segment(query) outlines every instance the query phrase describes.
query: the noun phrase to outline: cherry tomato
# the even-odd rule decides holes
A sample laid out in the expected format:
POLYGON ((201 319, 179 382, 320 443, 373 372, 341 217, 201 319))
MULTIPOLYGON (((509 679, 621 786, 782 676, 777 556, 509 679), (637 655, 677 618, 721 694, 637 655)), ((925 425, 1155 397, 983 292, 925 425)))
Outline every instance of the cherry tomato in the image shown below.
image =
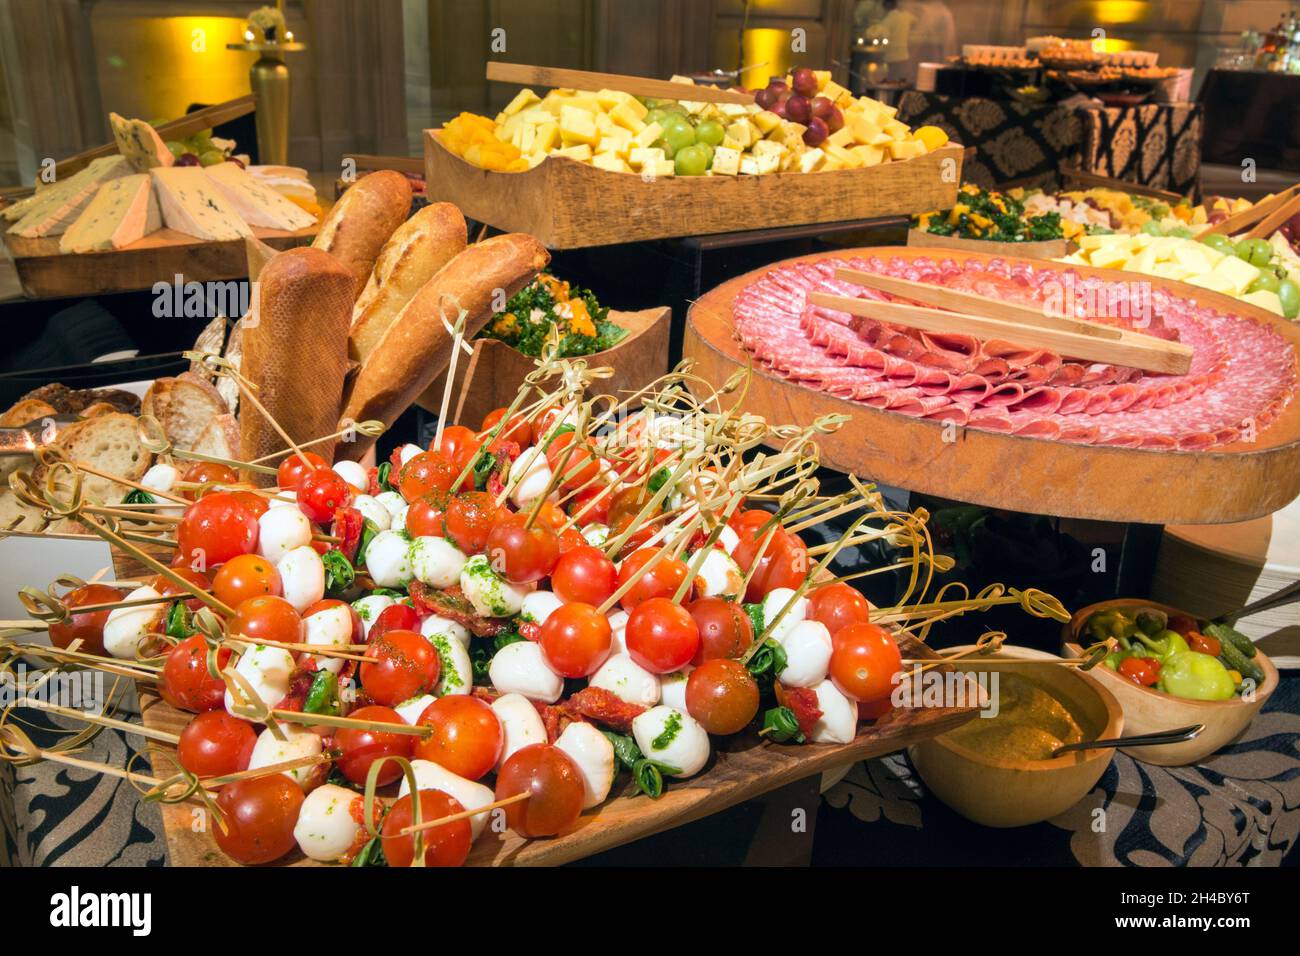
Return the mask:
POLYGON ((69 591, 62 599, 72 612, 65 621, 50 623, 48 631, 51 642, 57 648, 67 648, 73 640, 81 639, 82 643, 80 650, 87 654, 104 655, 103 628, 111 609, 76 613, 75 607, 118 602, 125 598, 124 592, 110 586, 98 584, 87 584, 69 591))
POLYGON ((1198 631, 1191 631, 1185 636, 1190 650, 1218 658, 1222 651, 1222 644, 1218 639, 1203 634, 1198 631))
MULTIPOLYGON (((206 605, 201 599, 192 596, 193 591, 182 586, 165 575, 159 574, 147 583, 165 597, 186 597, 186 606, 193 611, 206 605)), ((201 590, 212 592, 212 584, 207 575, 185 566, 171 567, 172 572, 201 590)))
POLYGON ((444 495, 451 490, 460 470, 438 452, 424 452, 414 456, 401 468, 397 483, 399 491, 408 502, 413 502, 427 495, 434 494, 444 495))
POLYGON ((214 825, 213 830, 217 844, 232 860, 245 865, 257 865, 271 862, 289 853, 296 845, 294 831, 304 798, 303 789, 285 774, 273 773, 235 782, 222 787, 216 801, 225 827, 214 825))
POLYGON ((715 658, 704 662, 692 670, 688 679, 685 694, 687 711, 709 734, 726 735, 737 733, 748 725, 757 714, 760 698, 757 684, 744 665, 735 660, 715 658))
POLYGON ((270 643, 293 644, 302 643, 303 629, 302 618, 291 604, 283 598, 268 595, 246 599, 235 608, 236 614, 229 626, 229 634, 256 643, 270 643))
POLYGON ((861 593, 845 582, 834 582, 814 589, 808 595, 809 606, 807 617, 825 625, 832 636, 848 624, 869 623, 870 605, 861 593))
POLYGON ((650 598, 672 598, 689 573, 687 566, 682 560, 666 556, 660 559, 646 571, 641 570, 659 553, 656 549, 645 548, 634 552, 623 561, 619 568, 618 587, 623 587, 629 580, 636 580, 621 596, 620 603, 623 608, 629 611, 650 598))
POLYGON ((1197 630, 1197 622, 1192 617, 1181 614, 1169 615, 1167 625, 1168 629, 1173 631, 1179 634, 1185 638, 1192 632, 1197 630))
POLYGON ((748 650, 754 639, 753 624, 749 617, 737 603, 718 597, 704 597, 691 602, 687 607, 700 632, 700 646, 692 662, 698 666, 709 659, 737 659, 748 650))
POLYGON ((372 644, 388 632, 396 630, 419 631, 420 617, 412 606, 404 603, 398 603, 383 609, 375 619, 366 635, 366 640, 372 644))
MULTIPOLYGON (((644 485, 637 485, 619 490, 612 495, 608 509, 607 523, 612 526, 622 524, 637 518, 654 494, 644 485)), ((661 514, 663 510, 662 503, 646 512, 646 516, 641 520, 647 520, 661 514)))
POLYGON ((492 528, 485 542, 485 550, 492 568, 514 584, 534 583, 550 574, 559 557, 559 541, 553 529, 536 520, 528 527, 529 514, 520 513, 504 513, 492 528))
POLYGON ((582 534, 576 527, 571 527, 560 533, 558 537, 559 553, 562 556, 574 550, 587 544, 586 538, 582 534))
POLYGON ((223 709, 200 712, 189 722, 181 733, 178 745, 178 759, 184 769, 200 777, 213 777, 236 773, 247 770, 258 735, 250 723, 233 716, 223 709))
POLYGON ((248 598, 265 595, 281 596, 283 592, 281 578, 276 567, 268 559, 256 554, 246 554, 237 556, 224 564, 217 572, 213 579, 213 591, 218 599, 233 607, 248 598))
POLYGON ((429 760, 469 780, 477 780, 492 770, 500 757, 504 743, 504 731, 493 709, 481 699, 467 695, 447 695, 432 702, 419 717, 418 725, 432 727, 434 732, 414 745, 414 757, 429 760))
POLYGON ((575 494, 569 505, 569 514, 576 517, 575 525, 586 527, 592 524, 609 524, 609 509, 612 495, 605 493, 605 487, 598 484, 589 487, 575 494))
POLYGON ((679 670, 693 659, 699 647, 700 639, 699 629, 690 613, 667 598, 653 597, 639 604, 630 612, 625 631, 625 638, 628 651, 636 663, 652 673, 663 674, 679 670))
MULTIPOLYGON (((395 756, 409 758, 416 738, 408 734, 348 727, 338 730, 335 736, 335 745, 341 752, 336 764, 347 780, 364 787, 372 763, 384 757, 395 756)), ((401 725, 406 724, 400 714, 386 706, 372 705, 353 710, 348 716, 360 720, 401 725)), ((382 786, 396 781, 402 774, 401 766, 394 760, 383 765, 377 776, 377 785, 382 786)))
POLYGON ((568 517, 559 506, 549 501, 543 501, 538 507, 535 522, 542 524, 557 532, 567 523, 568 517))
POLYGON ((541 626, 537 639, 541 645, 544 658, 551 669, 562 676, 572 678, 586 677, 594 673, 609 656, 611 645, 611 631, 607 617, 592 605, 583 603, 567 603, 554 610, 541 626))
POLYGON ((571 453, 567 450, 572 446, 577 433, 570 431, 557 436, 547 446, 545 454, 552 473, 562 472, 563 476, 560 480, 560 486, 571 491, 587 485, 595 479, 600 471, 599 461, 590 449, 592 444, 590 438, 586 439, 571 453))
POLYGON ((1125 657, 1118 665, 1117 672, 1138 686, 1154 686, 1159 680, 1161 668, 1159 661, 1153 658, 1125 657))
POLYGON ((445 496, 438 494, 430 494, 416 499, 410 503, 406 513, 405 528, 409 534, 415 537, 446 537, 445 523, 447 500, 445 496))
POLYGON ((444 429, 436 451, 455 468, 452 480, 467 467, 477 456, 482 443, 474 431, 464 426, 452 425, 444 429))
MULTIPOLYGON (((468 855, 472 840, 472 831, 469 819, 462 819, 423 831, 424 853, 424 865, 430 867, 456 867, 462 865, 468 855)), ((402 835, 401 831, 414 823, 413 801, 411 793, 399 799, 390 809, 381 827, 381 838, 384 857, 390 867, 408 867, 413 863, 415 854, 415 834, 402 835)), ((454 798, 441 790, 420 790, 418 793, 422 824, 460 813, 466 809, 454 798)))
POLYGON ((242 489, 232 489, 228 493, 258 519, 269 509, 270 505, 268 498, 254 492, 242 489))
MULTIPOLYGON (((164 664, 159 690, 164 699, 174 707, 196 713, 216 710, 224 705, 225 684, 223 680, 211 677, 207 665, 208 645, 201 635, 196 634, 177 643, 170 651, 164 664)), ((224 669, 232 653, 229 648, 219 648, 217 655, 218 669, 224 669)))
POLYGON ((177 549, 185 564, 196 570, 202 570, 222 564, 236 556, 254 552, 257 546, 259 527, 257 517, 234 496, 226 492, 214 492, 203 497, 188 507, 177 527, 177 549))
POLYGON ((483 492, 466 492, 453 498, 449 504, 445 521, 447 535, 467 556, 483 552, 493 526, 500 520, 501 512, 492 496, 483 492))
POLYGON ((777 588, 797 588, 806 578, 811 565, 806 548, 798 536, 778 527, 768 541, 768 532, 739 533, 741 539, 731 554, 743 571, 748 572, 756 560, 759 565, 750 578, 745 597, 746 602, 757 602, 777 588))
MULTIPOLYGON (((197 484, 235 484, 239 482, 239 477, 235 470, 226 465, 214 462, 197 461, 182 474, 182 481, 197 484)), ((191 489, 183 492, 183 496, 192 500, 200 496, 199 489, 191 489)))
POLYGON ((354 496, 354 491, 338 473, 327 467, 307 471, 300 477, 297 489, 297 503, 299 508, 310 520, 319 524, 326 524, 332 521, 338 509, 349 505, 354 496))
MULTIPOLYGON (((521 449, 528 447, 533 443, 533 433, 531 424, 524 416, 517 415, 510 420, 506 428, 498 435, 499 440, 510 441, 517 443, 521 449)), ((489 412, 483 421, 480 434, 489 433, 505 416, 508 408, 502 407, 489 412)))
POLYGON ((618 571, 614 563, 600 549, 584 544, 565 553, 557 562, 551 575, 551 586, 558 598, 567 603, 579 602, 596 606, 603 604, 614 592, 618 584, 618 571))
POLYGON ((866 702, 876 702, 889 699, 894 685, 894 676, 902 669, 901 656, 897 645, 886 629, 874 624, 857 623, 846 626, 833 636, 833 647, 829 669, 830 676, 837 688, 851 699, 866 702))
POLYGON ((432 690, 436 686, 440 671, 440 659, 437 652, 426 638, 412 630, 390 630, 368 645, 365 654, 367 661, 360 666, 361 684, 366 694, 379 704, 392 706, 432 690))
POLYGON ((772 518, 772 513, 761 509, 753 509, 749 510, 736 510, 727 523, 741 536, 752 535, 769 520, 772 518))
POLYGON ((554 836, 569 828, 578 818, 581 813, 585 790, 581 773, 571 757, 554 745, 538 743, 521 748, 506 760, 497 775, 495 796, 498 801, 523 792, 532 793, 530 798, 504 807, 508 826, 526 838, 554 836))
MULTIPOLYGON (((623 562, 633 554, 642 549, 655 534, 659 526, 647 523, 642 523, 631 530, 620 547, 616 560, 623 562)), ((615 523, 610 527, 609 538, 614 539, 622 537, 631 528, 631 524, 634 519, 625 519, 615 523)))
POLYGON ((302 455, 293 452, 281 462, 277 470, 277 478, 278 486, 283 490, 293 490, 297 489, 300 479, 306 472, 322 468, 328 469, 329 465, 322 456, 310 451, 304 451, 302 455), (304 456, 308 462, 303 461, 304 456))

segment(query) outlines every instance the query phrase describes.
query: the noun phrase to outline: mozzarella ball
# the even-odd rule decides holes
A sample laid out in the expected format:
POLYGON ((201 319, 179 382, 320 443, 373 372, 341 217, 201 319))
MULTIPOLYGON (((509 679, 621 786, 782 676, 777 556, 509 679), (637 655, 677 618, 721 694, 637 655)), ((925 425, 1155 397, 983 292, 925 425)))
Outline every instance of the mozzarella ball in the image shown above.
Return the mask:
MULTIPOLYGON (((347 605, 336 605, 324 608, 304 617, 304 643, 329 648, 347 648, 351 643, 353 635, 352 615, 347 605)), ((337 675, 342 669, 345 662, 342 658, 320 655, 310 655, 318 670, 325 670, 337 675)))
POLYGON ((541 444, 524 451, 512 464, 510 477, 511 487, 509 499, 521 510, 526 508, 547 490, 553 476, 541 444))
POLYGON ((632 723, 633 736, 638 746, 647 758, 672 768, 674 772, 666 775, 683 778, 692 776, 700 771, 708 761, 710 750, 708 734, 685 710, 661 704, 635 717, 632 723))
POLYGON ((451 587, 458 583, 462 571, 467 561, 466 555, 452 542, 442 537, 432 536, 415 537, 410 547, 410 565, 415 578, 430 586, 441 590, 451 587))
POLYGON ((660 681, 658 676, 639 666, 627 652, 610 656, 590 679, 589 686, 596 687, 609 691, 624 701, 646 707, 652 707, 660 702, 660 681))
POLYGON ((344 460, 334 464, 333 469, 346 483, 361 491, 365 491, 369 486, 369 476, 366 469, 356 461, 344 460))
POLYGON ((404 588, 412 579, 411 556, 412 542, 404 532, 388 530, 380 532, 373 537, 366 549, 364 560, 365 567, 377 587, 404 588))
POLYGON ((278 563, 284 555, 296 548, 310 545, 312 538, 311 522, 297 507, 270 507, 259 518, 258 553, 274 563, 278 563))
POLYGON ((178 470, 170 464, 160 463, 152 466, 140 480, 140 484, 151 490, 162 492, 171 492, 179 476, 178 470))
POLYGON ((523 620, 536 625, 540 627, 563 602, 551 591, 538 590, 530 593, 523 599, 520 615, 523 620))
POLYGON ((413 458, 422 453, 424 451, 418 445, 407 443, 401 447, 399 454, 399 461, 401 465, 405 465, 413 458))
POLYGON ((571 757, 580 770, 584 783, 584 796, 583 809, 589 809, 598 805, 607 798, 615 778, 615 755, 612 743, 602 732, 589 723, 576 721, 569 724, 557 739, 555 746, 571 757))
POLYGON ((540 645, 531 641, 523 640, 506 645, 493 656, 489 665, 489 679, 496 690, 504 694, 517 693, 529 699, 546 703, 555 703, 560 697, 564 688, 564 680, 546 665, 540 645))
POLYGON ((440 657, 440 676, 434 692, 438 697, 450 695, 468 694, 472 691, 473 677, 472 665, 466 643, 456 638, 450 631, 435 631, 424 635, 440 657))
POLYGON ((352 506, 361 513, 362 517, 376 526, 380 531, 387 530, 391 527, 392 516, 386 507, 375 498, 367 494, 360 494, 353 499, 352 506))
POLYGON ((302 546, 286 553, 277 563, 277 570, 281 579, 284 598, 300 613, 324 597, 325 589, 325 570, 321 557, 311 546, 302 546))
POLYGON ((352 607, 357 613, 362 624, 363 636, 367 636, 372 624, 382 611, 396 603, 392 596, 373 594, 360 598, 352 603, 352 607))
POLYGON ((384 507, 391 519, 406 511, 408 504, 399 492, 392 491, 384 491, 373 498, 377 503, 384 507))
MULTIPOLYGON (((142 644, 154 630, 162 625, 168 602, 160 602, 160 604, 113 608, 108 614, 103 629, 103 641, 105 649, 110 656, 121 659, 135 659, 142 644)), ((156 599, 161 597, 160 592, 147 585, 136 588, 126 596, 125 601, 156 599)))
POLYGON ((347 853, 356 842, 363 828, 352 812, 353 801, 361 801, 364 807, 364 797, 348 788, 333 784, 325 784, 315 789, 304 798, 294 830, 294 837, 303 853, 311 859, 323 862, 335 862, 347 853))
POLYGON ((431 640, 434 635, 443 635, 451 638, 468 648, 470 640, 470 633, 466 627, 456 621, 436 615, 432 615, 421 622, 420 633, 431 640))
POLYGON ((479 554, 472 557, 467 561, 460 575, 460 586, 465 596, 473 605, 477 613, 486 617, 509 617, 518 614, 522 609, 524 599, 533 589, 515 585, 493 570, 487 556, 479 554))
POLYGON ((832 651, 831 635, 825 625, 815 620, 803 620, 784 633, 779 642, 785 650, 787 661, 786 666, 777 677, 783 685, 792 687, 811 688, 825 680, 827 674, 832 651))
POLYGON ((696 580, 702 584, 705 596, 733 597, 740 594, 745 585, 745 575, 734 559, 725 551, 717 547, 709 549, 700 566, 696 580))
POLYGON ((538 710, 529 699, 518 693, 509 693, 498 698, 490 704, 501 725, 503 733, 503 749, 497 765, 498 770, 506 759, 518 750, 528 745, 547 742, 547 734, 538 710))
POLYGON ((855 738, 858 712, 857 703, 847 697, 828 678, 812 688, 817 696, 818 706, 822 713, 809 736, 809 740, 814 743, 830 743, 845 744, 850 742, 855 738))
POLYGON ((608 621, 611 632, 611 654, 627 653, 625 632, 629 615, 627 611, 619 610, 607 616, 608 621))
POLYGON ((724 525, 715 544, 729 555, 733 553, 740 540, 737 532, 730 525, 724 525))
POLYGON ((404 532, 406 528, 406 522, 409 511, 409 506, 401 510, 393 516, 388 529, 397 532, 404 532))
POLYGON ((780 642, 784 635, 807 616, 808 602, 804 597, 794 598, 794 590, 786 588, 776 588, 767 594, 762 600, 763 619, 765 628, 769 628, 768 637, 780 642), (787 605, 791 605, 774 629, 771 624, 787 605))
MULTIPOLYGON (((258 737, 252 752, 248 769, 252 770, 305 757, 320 755, 323 749, 321 737, 312 731, 282 722, 281 727, 286 737, 284 741, 277 739, 269 728, 263 730, 258 737)), ((317 765, 313 764, 281 772, 305 789, 315 774, 317 765)))
MULTIPOLYGON (((482 784, 459 776, 431 761, 420 759, 410 760, 413 774, 416 780, 417 789, 441 790, 454 798, 468 811, 493 803, 496 799, 493 790, 482 784)), ((490 812, 483 812, 470 817, 472 837, 476 838, 481 834, 489 819, 490 812)), ((408 795, 411 789, 404 773, 400 779, 399 798, 408 795)))
POLYGON ((694 668, 690 665, 686 665, 682 670, 660 676, 660 702, 686 712, 685 692, 690 673, 694 668))
MULTIPOLYGON (((247 681, 256 697, 269 708, 276 708, 287 694, 291 675, 295 667, 292 655, 285 649, 277 645, 254 645, 241 656, 234 670, 247 681)), ((225 709, 235 716, 242 716, 235 711, 238 702, 228 687, 225 696, 225 709)))
POLYGON ((600 523, 592 523, 581 529, 581 534, 588 544, 594 547, 601 548, 608 542, 610 535, 610 530, 608 526, 600 523))
POLYGON ((268 499, 268 508, 279 508, 288 507, 297 508, 296 492, 292 490, 285 490, 277 493, 268 499))
POLYGON ((405 723, 414 726, 427 708, 436 698, 430 694, 424 694, 409 699, 399 704, 393 708, 402 718, 405 723))

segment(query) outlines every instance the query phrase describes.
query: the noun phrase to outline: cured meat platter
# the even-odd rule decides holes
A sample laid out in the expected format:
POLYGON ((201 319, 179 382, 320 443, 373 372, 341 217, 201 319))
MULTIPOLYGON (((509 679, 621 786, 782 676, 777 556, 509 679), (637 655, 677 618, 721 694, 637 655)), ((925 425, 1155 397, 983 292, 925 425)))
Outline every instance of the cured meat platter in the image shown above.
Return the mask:
POLYGON ((684 347, 705 380, 717 383, 752 363, 755 373, 747 399, 750 412, 782 419, 807 420, 823 414, 848 414, 855 423, 824 443, 823 461, 897 486, 984 505, 1087 519, 1160 523, 1216 523, 1245 520, 1275 511, 1300 494, 1300 408, 1294 400, 1300 328, 1260 309, 1180 283, 1101 269, 953 251, 882 247, 786 260, 726 282, 699 299, 689 312, 684 347), (1087 365, 1001 343, 906 335, 871 320, 854 324, 842 313, 806 306, 810 290, 887 299, 836 279, 837 267, 882 273, 1033 304, 1060 290, 1149 297, 1151 333, 1178 339, 1195 351, 1191 370, 1184 376, 1150 375, 1112 366, 1087 365))

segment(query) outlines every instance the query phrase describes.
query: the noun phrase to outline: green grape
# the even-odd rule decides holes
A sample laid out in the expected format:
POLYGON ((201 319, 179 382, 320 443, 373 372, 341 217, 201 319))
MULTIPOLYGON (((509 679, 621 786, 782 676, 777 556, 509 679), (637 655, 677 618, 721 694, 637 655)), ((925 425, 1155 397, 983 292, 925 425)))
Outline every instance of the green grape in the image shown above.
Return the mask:
POLYGON ((1200 241, 1204 244, 1226 255, 1232 255, 1235 251, 1234 245, 1230 239, 1222 234, 1218 233, 1214 233, 1204 236, 1200 241))
POLYGON ((225 154, 219 150, 209 149, 199 155, 200 165, 205 167, 219 164, 226 161, 225 154))
POLYGON ((1163 231, 1159 223, 1154 220, 1149 220, 1140 226, 1140 231, 1145 234, 1155 236, 1163 236, 1163 231))
POLYGON ((665 126, 665 119, 668 114, 663 110, 657 107, 649 110, 643 120, 647 126, 653 123, 658 123, 662 126, 665 126))
POLYGON ((695 176, 704 175, 708 168, 709 158, 705 149, 698 145, 689 145, 678 151, 675 157, 675 171, 677 175, 686 176, 695 176))
POLYGON ((677 124, 665 128, 662 139, 673 147, 675 152, 679 152, 686 148, 694 145, 696 141, 695 130, 688 125, 677 124))
POLYGON ((1194 234, 1188 227, 1179 225, 1171 228, 1167 234, 1174 237, 1186 239, 1192 238, 1194 234))
POLYGON ((1257 279, 1252 282, 1246 289, 1247 292, 1263 291, 1278 292, 1280 281, 1276 274, 1268 270, 1263 270, 1257 279))
POLYGON ((1300 312, 1300 285, 1290 279, 1280 280, 1277 291, 1284 315, 1288 319, 1294 319, 1300 312))
POLYGON ((725 136, 725 131, 722 125, 715 120, 706 120, 698 125, 696 133, 697 140, 712 147, 717 147, 722 143, 725 136))
POLYGON ((188 151, 184 143, 176 141, 167 141, 166 144, 173 157, 178 159, 188 151))
POLYGON ((662 150, 666 159, 674 159, 676 151, 671 144, 664 139, 661 138, 654 143, 654 146, 662 150))
POLYGON ((1260 239, 1245 239, 1236 244, 1234 251, 1238 257, 1251 264, 1261 268, 1267 265, 1272 257, 1272 248, 1268 241, 1260 239))

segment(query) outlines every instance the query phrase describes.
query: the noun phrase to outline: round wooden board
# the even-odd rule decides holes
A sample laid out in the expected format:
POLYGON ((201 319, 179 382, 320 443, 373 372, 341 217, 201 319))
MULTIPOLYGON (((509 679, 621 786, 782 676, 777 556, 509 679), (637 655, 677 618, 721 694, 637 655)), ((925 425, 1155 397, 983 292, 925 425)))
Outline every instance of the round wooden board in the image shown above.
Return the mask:
MULTIPOLYGON (((1273 513, 1300 495, 1300 400, 1296 400, 1252 443, 1239 442, 1204 452, 1175 452, 1072 444, 951 426, 872 408, 797 384, 755 365, 744 408, 773 422, 806 423, 823 414, 849 415, 853 421, 820 442, 823 464, 901 488, 976 504, 1038 514, 1120 522, 1207 524, 1241 521, 1273 513)), ((741 289, 781 262, 727 281, 703 296, 689 309, 683 348, 701 377, 717 386, 753 360, 734 337, 733 303, 741 289)), ((1146 281, 1173 294, 1271 326, 1300 354, 1300 326, 1239 301, 1178 282, 1106 269, 1024 260, 1036 268, 1057 268, 1112 281, 1146 281)), ((874 247, 801 257, 788 262, 857 256, 889 258, 1014 259, 970 252, 899 247, 874 247)))

